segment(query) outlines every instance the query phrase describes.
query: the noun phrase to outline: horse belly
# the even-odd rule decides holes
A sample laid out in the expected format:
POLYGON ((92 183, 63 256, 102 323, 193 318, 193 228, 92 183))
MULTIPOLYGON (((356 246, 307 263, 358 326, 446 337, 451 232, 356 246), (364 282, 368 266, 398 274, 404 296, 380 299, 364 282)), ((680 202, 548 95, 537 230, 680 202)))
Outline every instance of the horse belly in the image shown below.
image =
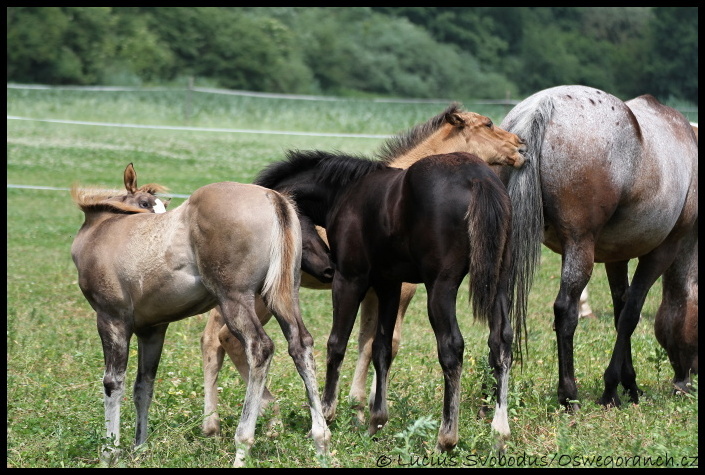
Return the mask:
POLYGON ((160 282, 156 288, 148 289, 143 289, 139 292, 142 296, 134 303, 135 323, 139 326, 149 326, 178 320, 206 312, 216 305, 216 299, 206 288, 202 283, 199 275, 189 272, 175 272, 171 277, 160 282))

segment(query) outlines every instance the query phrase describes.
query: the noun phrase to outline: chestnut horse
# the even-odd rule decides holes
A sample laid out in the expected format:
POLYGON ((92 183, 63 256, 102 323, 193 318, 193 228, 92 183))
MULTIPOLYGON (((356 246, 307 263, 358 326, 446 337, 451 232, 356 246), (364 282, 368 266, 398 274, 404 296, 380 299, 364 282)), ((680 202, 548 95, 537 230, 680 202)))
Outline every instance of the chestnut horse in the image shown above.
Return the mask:
MULTIPOLYGON (((120 438, 120 406, 123 395, 130 340, 134 333, 138 339, 138 373, 133 387, 137 417, 134 443, 142 445, 147 438, 147 415, 152 398, 154 382, 168 325, 172 322, 205 312, 218 305, 228 329, 244 346, 250 365, 244 405, 235 436, 235 466, 242 466, 252 444, 264 387, 273 352, 273 345, 255 314, 255 300, 258 295, 278 321, 289 344, 289 352, 306 387, 312 420, 312 436, 317 452, 322 455, 327 453, 330 436, 321 408, 312 349, 314 341, 301 320, 298 297, 301 260, 301 230, 294 206, 283 194, 256 185, 224 182, 200 187, 180 207, 165 213, 153 214, 144 206, 131 206, 122 199, 72 188, 73 198, 85 215, 85 221, 73 241, 71 253, 78 272, 78 283, 85 297, 96 312, 98 331, 102 341, 105 363, 103 383, 107 435, 114 443, 105 447, 103 458, 112 459, 120 438)), ((125 170, 125 187, 138 199, 155 189, 137 188, 132 165, 125 170)))
POLYGON ((573 338, 578 320, 578 300, 591 275, 594 262, 604 262, 611 291, 617 335, 611 359, 604 375, 604 391, 598 402, 603 405, 620 405, 616 387, 621 383, 632 402, 638 403, 640 390, 637 386, 630 341, 648 291, 659 277, 663 275, 663 299, 655 321, 657 338, 666 349, 675 372, 674 386, 687 391, 691 374, 697 372, 697 283, 698 149, 696 131, 681 113, 646 95, 625 102, 603 91, 585 86, 572 85, 555 87, 537 92, 514 107, 503 120, 502 127, 521 136, 527 143, 527 164, 519 170, 501 169, 513 204, 512 254, 520 275, 527 276, 523 292, 527 292, 540 254, 541 243, 562 256, 561 282, 554 308, 558 355, 558 401, 570 409, 579 408, 573 358, 573 338), (628 261, 635 258, 639 260, 631 283, 628 277, 628 261))
POLYGON ((468 273, 474 318, 489 324, 490 363, 496 380, 496 405, 492 426, 504 440, 510 433, 507 417, 507 394, 509 373, 512 362, 513 325, 520 337, 523 327, 525 302, 512 301, 513 290, 508 285, 521 280, 510 276, 509 242, 511 229, 511 205, 506 189, 492 169, 479 157, 465 153, 434 155, 421 159, 405 170, 391 167, 382 162, 353 156, 315 151, 289 152, 287 160, 270 165, 256 179, 266 187, 290 193, 300 211, 325 227, 336 269, 333 279, 333 323, 327 346, 327 371, 322 403, 326 419, 330 421, 335 416, 339 371, 359 306, 370 288, 374 289, 379 303, 377 329, 373 345, 373 359, 376 376, 375 398, 370 409, 369 433, 374 434, 387 423, 387 377, 392 358, 392 339, 403 282, 424 283, 427 289, 429 318, 437 341, 438 358, 444 375, 445 388, 441 425, 436 449, 447 452, 457 445, 460 385, 464 344, 456 317, 457 290, 468 273))
MULTIPOLYGON (((489 118, 473 112, 462 110, 459 104, 453 103, 439 114, 386 141, 377 153, 376 158, 387 165, 398 168, 406 168, 427 155, 460 151, 471 152, 489 163, 520 167, 525 162, 521 153, 524 148, 520 138, 495 126, 489 118)), ((210 314, 202 339, 202 349, 204 365, 205 395, 203 431, 208 435, 218 434, 220 430, 219 416, 217 412, 217 377, 222 365, 225 350, 235 364, 242 377, 247 377, 247 363, 242 349, 237 340, 231 339, 216 308, 210 314)), ((358 358, 349 396, 361 424, 365 422, 366 383, 371 358, 373 338, 376 330, 378 301, 374 289, 370 289, 361 303, 360 327, 358 342, 358 358)), ((304 239, 302 287, 316 289, 331 289, 330 264, 326 265, 327 245, 324 251, 316 240, 314 231, 303 217, 301 222, 304 239)), ((403 318, 416 289, 416 284, 404 283, 394 331, 392 355, 397 355, 403 318)), ((269 320, 270 316, 261 305, 257 311, 263 324, 269 320)), ((275 399, 265 387, 265 404, 275 399)), ((374 397, 375 381, 373 379, 369 396, 370 404, 374 397)), ((325 229, 316 226, 322 239, 326 239, 325 229)))

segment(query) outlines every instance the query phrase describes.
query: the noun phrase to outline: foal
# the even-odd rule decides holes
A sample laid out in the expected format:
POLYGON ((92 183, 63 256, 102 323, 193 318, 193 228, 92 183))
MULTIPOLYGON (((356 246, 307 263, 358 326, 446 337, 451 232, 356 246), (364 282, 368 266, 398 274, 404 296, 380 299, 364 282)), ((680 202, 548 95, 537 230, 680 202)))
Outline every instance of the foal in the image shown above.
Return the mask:
MULTIPOLYGON (((120 406, 123 395, 130 340, 134 333, 138 338, 138 372, 134 386, 134 400, 137 414, 135 446, 144 443, 147 436, 147 416, 167 327, 172 322, 206 312, 218 305, 230 333, 242 343, 250 363, 247 388, 240 421, 235 434, 235 466, 242 466, 252 444, 263 391, 274 348, 255 313, 255 302, 258 297, 278 321, 288 342, 289 352, 306 387, 312 420, 311 434, 318 454, 327 455, 330 433, 322 414, 312 352, 313 339, 301 320, 298 297, 301 260, 301 230, 294 206, 283 194, 254 185, 223 182, 200 187, 182 205, 167 213, 155 214, 146 208, 132 205, 122 198, 90 194, 72 187, 72 197, 85 215, 85 220, 74 240, 71 250, 82 292, 95 311, 105 359, 104 396, 107 435, 118 446, 120 438, 120 406)), ((133 169, 129 165, 125 175, 126 188, 138 199, 147 192, 137 188, 133 169)), ((112 447, 106 447, 103 457, 111 458, 112 447)))

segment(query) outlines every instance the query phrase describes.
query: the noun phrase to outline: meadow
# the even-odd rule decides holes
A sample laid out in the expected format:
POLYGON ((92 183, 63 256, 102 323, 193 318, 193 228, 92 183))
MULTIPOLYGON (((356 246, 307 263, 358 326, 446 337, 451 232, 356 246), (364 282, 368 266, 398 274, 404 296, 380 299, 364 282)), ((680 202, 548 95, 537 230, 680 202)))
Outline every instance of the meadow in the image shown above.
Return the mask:
MULTIPOLYGON (((282 158, 287 149, 320 149, 372 155, 389 135, 396 134, 441 112, 448 103, 307 100, 198 93, 175 90, 110 91, 7 89, 7 468, 101 467, 98 454, 105 433, 103 417, 103 357, 93 312, 79 290, 69 247, 84 218, 66 191, 73 182, 121 189, 123 168, 132 161, 140 184, 155 182, 170 187, 173 209, 198 187, 217 181, 250 182, 265 165, 282 158), (9 185, 48 187, 44 189, 14 188, 9 185), (44 120, 17 120, 9 116, 44 120)), ((420 286, 406 315, 400 351, 390 371, 390 422, 372 438, 358 425, 346 400, 357 354, 357 323, 342 367, 338 416, 332 425, 331 457, 319 460, 306 434, 311 426, 303 385, 295 370, 279 327, 273 322, 265 327, 277 346, 267 385, 278 400, 281 423, 277 436, 268 437, 264 431, 271 412, 260 418, 248 467, 399 467, 408 466, 633 467, 698 465, 698 395, 672 395, 670 363, 654 336, 653 324, 661 293, 660 280, 650 291, 631 343, 638 383, 644 393, 639 404, 606 409, 595 403, 603 390, 602 375, 609 361, 615 336, 611 301, 603 265, 596 264, 590 284, 590 303, 597 318, 580 320, 575 339, 575 364, 582 410, 567 414, 556 401, 557 363, 552 308, 559 284, 560 257, 545 248, 529 301, 527 357, 513 368, 510 384, 510 423, 512 435, 503 458, 496 454, 489 419, 477 419, 482 381, 486 377, 487 327, 473 322, 465 287, 461 288, 458 305, 459 321, 465 342, 459 446, 448 456, 433 453, 442 402, 443 381, 425 305, 426 291, 420 286)), ((234 453, 233 439, 246 389, 233 365, 226 360, 219 381, 223 436, 209 439, 201 434, 204 389, 199 340, 207 315, 200 315, 170 324, 155 387, 147 444, 137 449, 128 448, 135 426, 131 390, 136 370, 136 340, 132 341, 122 413, 122 438, 126 449, 118 467, 230 467, 234 453)), ((323 386, 326 341, 332 314, 330 292, 300 289, 303 318, 314 338, 319 387, 323 386)), ((464 102, 465 108, 487 115, 499 124, 506 111, 503 106, 464 102)))

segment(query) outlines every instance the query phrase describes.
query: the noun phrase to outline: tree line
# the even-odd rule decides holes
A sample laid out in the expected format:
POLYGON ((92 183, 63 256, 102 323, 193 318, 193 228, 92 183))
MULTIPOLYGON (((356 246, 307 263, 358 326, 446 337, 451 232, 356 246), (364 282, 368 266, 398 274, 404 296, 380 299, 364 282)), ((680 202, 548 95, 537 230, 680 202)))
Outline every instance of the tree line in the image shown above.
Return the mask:
POLYGON ((548 87, 563 84, 583 84, 603 89, 625 100, 647 92, 661 99, 698 103, 698 7, 201 7, 7 7, 7 81, 11 82, 84 85, 148 85, 185 82, 187 77, 195 77, 198 85, 267 92, 423 98, 497 99, 509 95, 516 99, 548 87))

